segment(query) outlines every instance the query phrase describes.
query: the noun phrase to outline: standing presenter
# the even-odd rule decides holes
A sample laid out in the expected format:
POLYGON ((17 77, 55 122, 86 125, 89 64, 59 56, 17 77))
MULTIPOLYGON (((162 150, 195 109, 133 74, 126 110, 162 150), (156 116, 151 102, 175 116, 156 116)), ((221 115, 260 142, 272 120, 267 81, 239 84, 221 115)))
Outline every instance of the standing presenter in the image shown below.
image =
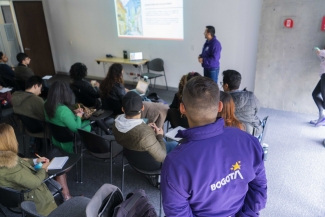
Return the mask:
POLYGON ((198 60, 201 64, 204 69, 204 76, 213 79, 217 84, 218 80, 218 77, 220 65, 219 60, 220 60, 221 50, 222 48, 220 42, 216 39, 215 34, 215 28, 212 26, 206 26, 206 28, 204 34, 205 38, 207 39, 203 47, 202 52, 198 57, 198 60))

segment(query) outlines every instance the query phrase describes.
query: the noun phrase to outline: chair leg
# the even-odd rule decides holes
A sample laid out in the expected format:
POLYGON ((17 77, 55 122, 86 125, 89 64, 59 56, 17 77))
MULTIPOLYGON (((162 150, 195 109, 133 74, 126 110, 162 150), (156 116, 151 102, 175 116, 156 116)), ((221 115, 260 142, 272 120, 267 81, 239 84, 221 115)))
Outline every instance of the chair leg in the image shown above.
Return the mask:
POLYGON ((122 175, 121 190, 123 195, 124 181, 124 167, 125 169, 124 164, 124 157, 122 153, 122 175))
POLYGON ((112 141, 110 141, 110 183, 113 184, 112 181, 113 173, 112 175, 113 165, 112 167, 113 163, 113 153, 112 155, 113 150, 112 145, 112 141))
POLYGON ((162 215, 162 195, 161 190, 159 190, 160 194, 160 205, 159 216, 161 217, 162 215))
POLYGON ((165 72, 164 70, 164 75, 166 86, 167 91, 168 89, 167 81, 166 77, 165 72))

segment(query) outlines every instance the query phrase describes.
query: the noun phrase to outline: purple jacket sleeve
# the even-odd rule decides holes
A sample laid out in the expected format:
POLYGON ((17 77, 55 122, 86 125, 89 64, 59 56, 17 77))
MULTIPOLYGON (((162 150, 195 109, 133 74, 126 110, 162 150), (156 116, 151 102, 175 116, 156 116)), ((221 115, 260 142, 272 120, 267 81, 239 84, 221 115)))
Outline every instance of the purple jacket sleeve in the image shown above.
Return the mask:
POLYGON ((264 165, 264 162, 262 161, 256 171, 256 177, 249 184, 249 188, 246 195, 243 207, 242 208, 236 215, 236 217, 255 217, 259 216, 259 211, 264 208, 266 203, 267 197, 267 182, 264 165))
POLYGON ((191 209, 189 205, 188 199, 190 195, 182 189, 179 185, 175 179, 174 181, 172 177, 178 177, 177 173, 174 168, 176 167, 169 166, 168 159, 163 163, 162 171, 161 175, 162 173, 161 189, 163 201, 163 206, 165 214, 168 217, 190 217, 194 216, 191 209))

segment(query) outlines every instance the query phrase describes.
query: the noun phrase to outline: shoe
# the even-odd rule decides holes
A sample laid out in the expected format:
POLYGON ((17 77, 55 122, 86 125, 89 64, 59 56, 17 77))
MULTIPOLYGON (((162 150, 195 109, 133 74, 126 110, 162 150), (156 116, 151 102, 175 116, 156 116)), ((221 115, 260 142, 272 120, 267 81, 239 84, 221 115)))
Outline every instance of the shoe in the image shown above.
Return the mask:
POLYGON ((317 123, 318 119, 316 120, 312 120, 308 123, 313 124, 315 125, 317 123))
POLYGON ((315 127, 317 127, 325 125, 325 118, 321 118, 323 119, 319 119, 317 123, 316 122, 315 127))

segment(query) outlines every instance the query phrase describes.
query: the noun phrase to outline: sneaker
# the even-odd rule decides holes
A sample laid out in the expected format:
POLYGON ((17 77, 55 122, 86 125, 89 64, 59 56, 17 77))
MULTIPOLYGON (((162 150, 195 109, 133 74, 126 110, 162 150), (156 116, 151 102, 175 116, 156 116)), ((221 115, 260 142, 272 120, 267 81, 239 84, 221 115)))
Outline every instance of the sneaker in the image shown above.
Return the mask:
POLYGON ((325 125, 325 118, 323 118, 319 120, 318 121, 315 125, 315 127, 317 127, 325 125))
POLYGON ((315 125, 317 123, 318 119, 314 120, 312 120, 308 123, 313 124, 315 125))

